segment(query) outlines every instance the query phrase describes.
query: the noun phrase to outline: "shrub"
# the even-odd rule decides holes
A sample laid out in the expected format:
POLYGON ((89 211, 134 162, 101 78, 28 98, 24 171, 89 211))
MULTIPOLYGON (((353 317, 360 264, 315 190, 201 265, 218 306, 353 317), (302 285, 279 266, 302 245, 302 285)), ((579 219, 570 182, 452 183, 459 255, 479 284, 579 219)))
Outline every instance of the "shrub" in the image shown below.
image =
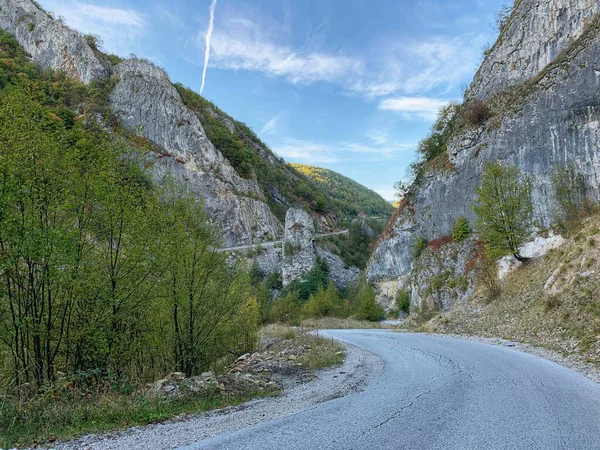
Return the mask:
POLYGON ((440 250, 443 246, 452 242, 453 241, 452 237, 448 236, 445 236, 432 240, 427 243, 427 247, 434 253, 435 253, 440 250))
POLYGON ((98 37, 95 36, 91 34, 88 34, 84 36, 84 37, 88 45, 92 50, 97 51, 99 50, 99 42, 98 37))
POLYGON ((498 278, 498 268, 495 260, 488 257, 486 257, 484 253, 479 259, 475 271, 476 279, 483 288, 488 301, 493 300, 499 296, 501 292, 500 284, 498 278))
POLYGON ((308 318, 310 317, 319 318, 336 315, 341 310, 342 306, 339 293, 333 284, 329 284, 325 289, 321 288, 316 293, 311 295, 308 301, 303 308, 303 315, 308 318))
POLYGON ((359 320, 365 320, 375 322, 385 318, 385 312, 382 306, 377 303, 374 289, 367 283, 363 281, 360 285, 355 307, 355 318, 359 320))
POLYGON ((464 105, 462 114, 464 119, 466 123, 472 126, 481 126, 491 117, 491 113, 490 109, 486 103, 480 100, 471 100, 464 105))
POLYGON ((275 322, 283 322, 292 323, 298 320, 299 317, 300 307, 298 294, 294 292, 290 292, 283 297, 276 300, 271 308, 270 319, 275 322))
POLYGON ((409 313, 410 308, 410 304, 411 294, 410 290, 404 289, 400 291, 399 292, 396 301, 397 309, 402 312, 409 313))
POLYGON ((423 251, 427 246, 427 241, 424 237, 420 236, 415 243, 413 250, 414 258, 419 258, 421 255, 423 251))
POLYGON ((551 295, 544 299, 544 311, 547 313, 554 309, 559 308, 562 303, 558 296, 555 295, 551 295))
POLYGON ((505 28, 508 23, 511 16, 513 12, 514 6, 511 4, 505 4, 498 12, 495 17, 495 23, 498 30, 500 32, 504 31, 505 28))
POLYGON ((588 187, 582 174, 578 173, 573 163, 567 164, 569 165, 556 167, 551 177, 553 187, 557 206, 553 214, 553 218, 557 227, 560 232, 567 234, 574 231, 579 230, 581 222, 584 218, 588 217, 594 212, 595 206, 588 196, 588 187))
POLYGON ((462 242, 470 236, 472 232, 470 225, 467 219, 463 216, 459 216, 455 221, 453 226, 452 233, 452 239, 456 242, 462 242))
POLYGON ((423 156, 424 160, 428 162, 431 161, 439 155, 447 151, 446 141, 445 137, 441 133, 434 132, 421 141, 418 146, 417 151, 423 156))

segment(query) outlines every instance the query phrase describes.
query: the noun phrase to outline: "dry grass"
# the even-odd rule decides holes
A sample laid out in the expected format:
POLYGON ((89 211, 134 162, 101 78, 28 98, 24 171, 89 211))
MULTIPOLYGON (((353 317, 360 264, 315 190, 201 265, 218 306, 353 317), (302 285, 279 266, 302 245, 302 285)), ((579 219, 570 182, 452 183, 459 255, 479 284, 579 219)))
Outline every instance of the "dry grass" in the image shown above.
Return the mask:
POLYGON ((298 360, 306 370, 316 370, 339 365, 343 363, 346 355, 344 346, 339 342, 333 339, 321 337, 316 334, 311 333, 306 329, 288 326, 280 324, 271 324, 263 328, 261 332, 261 337, 276 340, 276 342, 270 344, 269 350, 274 351, 284 351, 297 348, 303 348, 307 350, 298 360))
POLYGON ((326 317, 324 318, 314 318, 306 319, 301 322, 301 327, 304 328, 313 330, 322 329, 370 329, 389 328, 377 322, 363 321, 357 320, 350 318, 345 319, 332 317, 326 317))
POLYGON ((560 248, 550 252, 543 258, 533 261, 510 274, 502 284, 500 296, 487 304, 483 294, 477 294, 468 302, 457 305, 453 310, 439 315, 423 327, 426 331, 445 332, 505 338, 545 347, 593 364, 600 365, 600 263, 600 249, 596 244, 600 238, 598 231, 599 219, 595 217, 586 221, 578 239, 571 239, 560 248))

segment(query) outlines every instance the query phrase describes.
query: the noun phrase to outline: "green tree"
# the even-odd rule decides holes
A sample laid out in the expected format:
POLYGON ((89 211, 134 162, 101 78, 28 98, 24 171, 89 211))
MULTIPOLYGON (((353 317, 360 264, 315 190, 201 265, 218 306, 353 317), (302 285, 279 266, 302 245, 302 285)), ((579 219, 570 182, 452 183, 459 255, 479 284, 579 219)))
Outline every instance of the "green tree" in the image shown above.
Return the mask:
POLYGON ((463 216, 459 216, 455 221, 453 227, 451 236, 454 242, 462 242, 470 236, 472 232, 470 225, 467 219, 463 216))
POLYGON ((308 301, 303 308, 303 315, 306 317, 313 317, 317 318, 335 315, 342 308, 341 300, 338 292, 334 285, 331 283, 325 288, 321 288, 315 293, 311 295, 308 301))
POLYGON ((529 180, 521 176, 519 168, 515 165, 504 167, 498 161, 485 165, 480 186, 476 189, 477 197, 472 207, 477 216, 476 229, 480 237, 485 243, 491 257, 498 257, 511 254, 520 261, 526 260, 519 252, 519 247, 530 238, 532 225, 531 218, 533 210, 529 180))
POLYGON ((374 322, 379 321, 385 318, 385 312, 383 308, 376 300, 376 296, 373 287, 363 280, 360 285, 356 300, 355 309, 355 317, 359 320, 365 320, 374 322))

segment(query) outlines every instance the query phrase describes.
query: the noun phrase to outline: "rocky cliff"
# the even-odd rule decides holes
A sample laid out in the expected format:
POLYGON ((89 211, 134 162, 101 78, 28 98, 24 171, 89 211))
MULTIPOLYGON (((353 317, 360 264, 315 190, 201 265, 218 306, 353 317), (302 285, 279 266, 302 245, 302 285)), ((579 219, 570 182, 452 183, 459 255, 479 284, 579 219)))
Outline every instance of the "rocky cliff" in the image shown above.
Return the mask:
POLYGON ((150 140, 160 148, 148 163, 155 177, 160 180, 168 176, 188 185, 193 191, 204 199, 204 206, 209 216, 222 227, 226 244, 260 241, 278 236, 281 231, 281 224, 266 205, 264 193, 255 179, 242 179, 222 154, 217 151, 206 135, 198 117, 184 105, 179 94, 163 70, 144 60, 130 59, 119 64, 114 68, 113 77, 118 81, 109 98, 109 104, 125 124, 150 140))
MULTIPOLYGON (((442 169, 430 169, 412 189, 410 194, 388 226, 387 233, 382 237, 371 258, 367 272, 368 279, 382 287, 395 283, 395 290, 403 287, 415 265, 413 254, 414 243, 419 236, 431 241, 448 235, 457 216, 465 216, 473 221, 471 206, 485 163, 496 160, 516 165, 531 178, 535 220, 540 226, 551 224, 554 201, 550 177, 555 167, 572 162, 585 179, 594 198, 599 198, 600 174, 600 67, 600 32, 599 3, 593 0, 523 0, 516 2, 513 13, 504 25, 497 42, 487 55, 466 95, 466 102, 477 100, 486 103, 492 114, 489 120, 477 126, 463 125, 448 141, 448 161, 442 169)), ((387 297, 394 296, 396 292, 386 292, 387 297)), ((419 302, 413 296, 413 306, 419 302)))
POLYGON ((110 63, 91 48, 83 37, 78 33, 65 27, 61 22, 39 7, 36 3, 29 0, 0 0, 0 28, 4 29, 14 35, 27 53, 43 67, 51 68, 63 71, 70 76, 84 83, 89 83, 93 81, 105 78, 110 75, 110 63))
POLYGON ((294 280, 299 279, 311 269, 317 263, 317 256, 316 247, 314 243, 315 235, 315 228, 313 219, 308 213, 300 209, 289 209, 286 215, 285 230, 283 246, 283 258, 282 275, 283 285, 285 286, 294 280))

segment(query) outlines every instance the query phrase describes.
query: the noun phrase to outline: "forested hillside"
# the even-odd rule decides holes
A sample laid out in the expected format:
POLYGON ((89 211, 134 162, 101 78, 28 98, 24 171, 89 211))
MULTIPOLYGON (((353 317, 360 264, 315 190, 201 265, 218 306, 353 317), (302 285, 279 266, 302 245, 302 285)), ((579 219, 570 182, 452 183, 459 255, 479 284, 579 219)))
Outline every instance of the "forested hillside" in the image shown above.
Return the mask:
MULTIPOLYGON (((98 84, 82 85, 51 71, 43 71, 30 60, 12 36, 0 30, 0 341, 0 380, 9 391, 28 396, 61 378, 72 389, 88 389, 115 382, 114 388, 127 390, 175 370, 198 375, 222 357, 244 353, 253 347, 259 320, 258 307, 251 293, 247 271, 227 265, 225 255, 215 252, 221 241, 220 232, 208 225, 200 201, 173 184, 159 188, 149 180, 142 163, 148 142, 126 132, 114 120, 111 132, 97 122, 97 117, 110 118, 110 111, 101 107, 106 86, 98 84)), ((25 410, 23 402, 12 402, 4 390, 0 402, 0 430, 36 419, 25 410)), ((37 403, 53 399, 53 395, 37 397, 37 403)))
POLYGON ((326 194, 332 198, 333 204, 342 210, 355 216, 364 213, 371 216, 390 216, 394 208, 378 194, 353 180, 331 170, 300 164, 289 164, 292 168, 313 180, 326 194))

